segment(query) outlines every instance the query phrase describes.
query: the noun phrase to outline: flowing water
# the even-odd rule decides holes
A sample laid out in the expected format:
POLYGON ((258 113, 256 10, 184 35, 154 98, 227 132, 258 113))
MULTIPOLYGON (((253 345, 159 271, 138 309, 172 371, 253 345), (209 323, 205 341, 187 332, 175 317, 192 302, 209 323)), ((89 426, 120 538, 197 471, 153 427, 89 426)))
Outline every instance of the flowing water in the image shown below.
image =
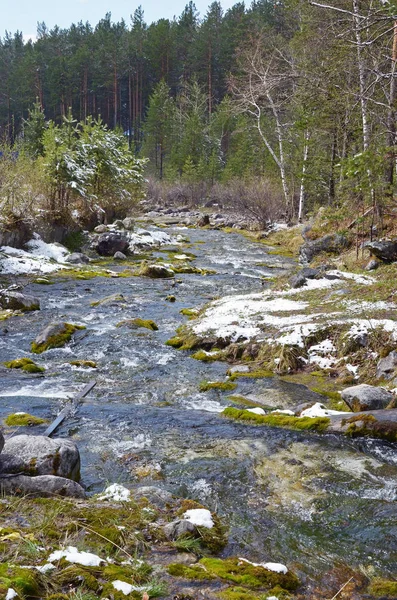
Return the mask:
MULTIPOLYGON (((251 426, 223 419, 219 414, 230 402, 225 391, 198 392, 200 380, 225 380, 226 363, 202 363, 164 343, 186 319, 180 313, 181 308, 203 305, 215 297, 263 290, 266 278, 281 273, 289 261, 266 253, 266 248, 237 234, 177 229, 173 232, 186 234, 192 245, 188 250, 196 255, 194 266, 216 269, 217 275, 180 274, 177 282, 139 278, 97 278, 90 280, 59 280, 49 286, 30 283, 25 291, 40 297, 42 310, 4 322, 0 329, 0 356, 2 361, 29 355, 30 342, 53 319, 86 325, 87 329, 65 348, 51 350, 37 357, 38 364, 46 367, 45 378, 9 370, 1 373, 0 418, 21 410, 52 420, 66 400, 93 378, 98 382, 76 414, 62 425, 56 435, 74 439, 82 456, 82 482, 90 493, 102 490, 107 483, 162 486, 178 495, 196 499, 217 512, 231 528, 225 555, 239 554, 256 561, 283 561, 304 576, 319 579, 336 565, 362 566, 382 575, 397 573, 397 453, 392 444, 370 440, 352 440, 332 435, 320 435, 251 426), (119 321, 137 317, 155 320, 160 331, 115 327, 119 321), (116 292, 125 295, 126 303, 91 307, 91 303, 116 292), (98 369, 73 368, 68 362, 76 359, 96 360, 98 369), (168 294, 176 295, 176 303, 165 301, 168 294)), ((285 407, 320 397, 303 387, 270 378, 239 380, 235 393, 259 398, 265 405, 285 407)), ((154 255, 168 258, 164 249, 154 255)), ((31 433, 40 433, 43 428, 35 427, 31 433)))

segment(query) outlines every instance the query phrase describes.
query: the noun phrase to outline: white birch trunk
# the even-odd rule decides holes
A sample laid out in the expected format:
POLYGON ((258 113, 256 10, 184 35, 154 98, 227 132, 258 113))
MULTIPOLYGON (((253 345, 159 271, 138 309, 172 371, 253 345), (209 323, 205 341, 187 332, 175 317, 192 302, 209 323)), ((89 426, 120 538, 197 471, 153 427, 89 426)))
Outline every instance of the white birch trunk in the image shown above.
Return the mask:
POLYGON ((298 218, 298 222, 301 223, 303 219, 304 208, 305 192, 305 178, 309 147, 310 132, 306 129, 305 135, 303 157, 303 161, 301 177, 301 181, 299 199, 298 218))

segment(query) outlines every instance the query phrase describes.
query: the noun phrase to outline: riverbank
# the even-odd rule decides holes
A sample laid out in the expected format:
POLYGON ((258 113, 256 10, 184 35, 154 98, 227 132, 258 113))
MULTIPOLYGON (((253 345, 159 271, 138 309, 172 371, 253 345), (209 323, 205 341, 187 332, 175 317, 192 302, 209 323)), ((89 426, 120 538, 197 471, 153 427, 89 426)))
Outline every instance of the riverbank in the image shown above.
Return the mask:
MULTIPOLYGON (((193 359, 194 350, 182 351, 166 345, 180 327, 194 327, 212 310, 225 305, 215 298, 254 296, 242 312, 235 305, 223 326, 260 329, 261 336, 269 318, 309 318, 292 324, 324 323, 323 296, 314 321, 307 299, 288 294, 286 283, 296 267, 293 259, 275 254, 264 244, 222 230, 166 228, 172 242, 120 260, 111 257, 42 275, 14 275, 11 281, 39 299, 41 309, 11 316, 1 325, 0 348, 6 363, 26 356, 45 372, 35 373, 3 367, 0 412, 3 422, 12 413, 24 412, 51 422, 67 398, 94 377, 98 384, 77 413, 61 426, 58 436, 75 441, 81 453, 81 481, 89 495, 102 492, 108 483, 119 483, 132 491, 133 507, 138 504, 139 490, 148 486, 175 494, 169 508, 158 508, 149 496, 135 517, 130 505, 131 522, 124 516, 125 505, 110 502, 111 511, 97 519, 89 513, 107 506, 106 500, 69 500, 73 513, 49 501, 16 499, 0 506, 8 527, 2 551, 7 564, 43 566, 53 552, 71 547, 117 561, 118 573, 108 571, 110 560, 91 570, 99 587, 90 590, 87 577, 65 578, 65 556, 57 564, 52 579, 58 587, 40 588, 42 598, 104 597, 161 597, 210 598, 330 598, 353 576, 345 590, 345 598, 379 597, 378 579, 393 580, 394 546, 391 524, 395 518, 395 445, 368 437, 358 439, 257 425, 221 417, 225 407, 281 409, 328 400, 298 383, 293 372, 268 377, 270 364, 223 355, 232 365, 218 361, 213 348, 204 348, 206 362, 193 359), (199 556, 208 552, 189 539, 176 546, 152 533, 180 516, 181 498, 192 500, 221 520, 225 546, 210 549, 215 557, 245 559, 257 564, 283 564, 294 577, 286 582, 259 582, 235 573, 242 564, 212 562, 199 556), (31 354, 31 343, 52 320, 85 327, 75 332, 65 346, 51 348, 38 355, 31 354), (100 533, 149 565, 153 573, 137 573, 134 563, 121 573, 124 553, 96 534, 100 533), (38 551, 28 545, 26 535, 39 533, 38 514, 48 523, 59 522, 59 536, 40 528, 43 533, 32 543, 45 549, 38 551), (152 278, 142 273, 142 260, 174 271, 164 278, 152 278), (113 581, 121 581, 140 589, 115 590, 113 581), (157 329, 137 326, 136 319, 155 322, 157 329), (301 585, 295 590, 288 587, 297 575, 301 585), (236 389, 214 386, 212 382, 232 384, 236 389), (187 269, 173 269, 182 261, 187 269)), ((310 363, 298 375, 322 381, 324 391, 341 385, 328 369, 310 363)), ((341 277, 329 288, 308 289, 306 293, 332 293, 346 286, 365 291, 370 284, 341 277)), ((235 341, 220 350, 223 354, 232 347, 254 346, 255 338, 235 341)), ((47 424, 33 424, 28 433, 42 434, 47 424)), ((13 425, 5 425, 5 437, 22 433, 13 425)), ((258 566, 260 577, 270 569, 258 566)), ((376 318, 393 318, 378 312, 376 318)), ((275 338, 274 322, 269 333, 275 338)))

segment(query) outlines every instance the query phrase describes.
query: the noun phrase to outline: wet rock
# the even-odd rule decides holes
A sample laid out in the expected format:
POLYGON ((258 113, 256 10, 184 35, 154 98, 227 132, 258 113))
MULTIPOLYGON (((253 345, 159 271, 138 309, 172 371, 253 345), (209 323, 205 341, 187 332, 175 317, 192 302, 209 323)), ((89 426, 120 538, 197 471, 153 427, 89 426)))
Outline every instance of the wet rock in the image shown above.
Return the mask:
POLYGON ((110 295, 100 300, 91 302, 91 306, 95 307, 98 306, 115 306, 126 303, 126 298, 121 294, 116 293, 111 295, 110 295))
POLYGON ((339 234, 328 234, 328 235, 313 241, 303 244, 300 249, 300 256, 302 261, 305 262, 310 263, 316 255, 323 253, 330 253, 337 254, 348 247, 349 245, 347 238, 339 234))
POLYGON ((16 310, 20 310, 25 312, 32 311, 40 309, 40 300, 36 297, 30 295, 26 295, 19 292, 13 291, 4 291, 0 293, 0 308, 5 309, 16 310))
POLYGON ((127 217, 122 221, 124 229, 131 231, 134 229, 134 221, 131 217, 127 217))
POLYGON ((45 475, 33 477, 25 475, 20 475, 9 477, 2 477, 0 474, 0 491, 2 494, 19 495, 28 495, 31 497, 52 497, 56 496, 80 498, 86 498, 85 490, 76 482, 66 478, 52 475, 45 475))
POLYGON ((385 409, 393 399, 393 394, 390 392, 379 387, 372 386, 365 384, 359 384, 361 385, 354 386, 344 389, 341 393, 342 398, 353 412, 357 412, 364 411, 368 411, 380 409, 385 409))
POLYGON ((78 480, 80 472, 80 457, 78 449, 74 442, 68 439, 57 438, 53 439, 46 436, 19 435, 12 437, 5 442, 2 454, 0 456, 0 473, 5 473, 16 472, 15 469, 31 476, 44 475, 55 475, 69 479, 78 480))
POLYGON ((101 224, 94 228, 94 232, 100 234, 104 233, 108 231, 108 227, 106 225, 102 224, 101 224))
POLYGON ((139 275, 151 278, 170 278, 174 277, 174 272, 169 268, 163 265, 157 264, 149 264, 145 263, 140 266, 139 275))
POLYGON ((173 504, 174 500, 172 494, 166 490, 159 488, 155 486, 144 486, 133 490, 134 499, 138 500, 142 498, 146 498, 152 505, 160 509, 165 509, 173 504))
POLYGON ((84 254, 79 252, 75 252, 66 257, 65 262, 73 264, 88 264, 89 262, 89 257, 84 254))
POLYGON ((381 261, 387 263, 389 263, 397 261, 397 240, 384 240, 380 241, 367 242, 364 247, 369 250, 371 254, 381 261))
POLYGON ((234 365, 236 366, 232 366, 228 371, 228 374, 231 375, 234 373, 239 372, 248 372, 250 371, 250 367, 247 365, 234 365))
POLYGON ((289 283, 292 288, 299 288, 305 285, 308 279, 315 279, 319 277, 320 273, 321 272, 317 269, 308 268, 304 268, 296 274, 290 278, 289 283))
POLYGON ((164 534, 168 539, 173 540, 178 539, 178 538, 187 534, 197 533, 196 527, 189 521, 181 519, 177 520, 167 524, 163 528, 164 534))
POLYGON ((39 334, 31 345, 32 352, 37 353, 41 353, 49 349, 61 347, 67 344, 75 332, 86 328, 84 327, 63 322, 54 322, 56 323, 51 323, 39 334))
POLYGON ((114 256, 115 252, 120 252, 124 253, 128 252, 129 243, 126 237, 119 233, 108 232, 100 235, 95 241, 93 246, 96 251, 102 256, 114 256))
POLYGON ((0 430, 0 454, 3 449, 4 445, 5 442, 3 433, 0 430))
POLYGON ((118 251, 114 254, 113 258, 117 260, 126 260, 127 258, 127 256, 122 252, 118 251))
POLYGON ((206 226, 210 224, 210 218, 208 214, 204 214, 197 222, 197 226, 202 227, 206 226))
POLYGON ((365 270, 368 271, 376 270, 379 266, 380 264, 377 260, 373 259, 369 261, 365 267, 365 270))
POLYGON ((378 378, 391 379, 395 376, 397 367, 397 351, 392 351, 384 358, 380 359, 377 365, 376 377, 378 378))

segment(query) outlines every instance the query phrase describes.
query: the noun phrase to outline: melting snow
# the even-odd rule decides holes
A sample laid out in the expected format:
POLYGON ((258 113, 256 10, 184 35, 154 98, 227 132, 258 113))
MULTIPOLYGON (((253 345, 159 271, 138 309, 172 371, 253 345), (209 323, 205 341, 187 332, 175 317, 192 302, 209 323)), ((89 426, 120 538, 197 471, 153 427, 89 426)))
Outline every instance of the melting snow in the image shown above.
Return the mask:
POLYGON ((284 565, 280 563, 266 562, 268 563, 255 563, 248 560, 244 558, 239 558, 239 560, 250 564, 256 567, 261 567, 275 572, 280 573, 286 574, 288 572, 288 568, 284 565))
POLYGON ((131 494, 130 490, 119 484, 112 484, 105 489, 103 493, 98 498, 98 500, 104 500, 125 501, 129 501, 131 494))
POLYGON ((309 417, 313 418, 318 417, 325 417, 334 415, 351 414, 345 411, 337 411, 326 408, 323 404, 319 403, 315 403, 314 405, 307 409, 301 412, 300 417, 309 417))
POLYGON ((263 409, 259 407, 254 407, 256 408, 247 409, 247 412, 249 412, 260 415, 265 415, 266 413, 263 409))
POLYGON ((189 521, 193 524, 197 526, 202 526, 211 529, 214 525, 210 511, 206 509, 190 509, 184 513, 183 518, 189 521))
POLYGON ((17 592, 12 588, 8 588, 7 594, 6 595, 5 600, 12 600, 18 596, 17 592))
POLYGON ((46 243, 36 234, 34 234, 34 239, 30 240, 26 245, 28 251, 8 246, 4 246, 0 248, 0 252, 2 256, 0 259, 0 271, 4 274, 45 273, 49 273, 66 267, 62 266, 58 263, 64 263, 66 258, 69 254, 68 250, 60 244, 46 243))
POLYGON ((97 566, 106 561, 98 556, 92 553, 83 551, 79 552, 76 547, 68 546, 65 550, 61 550, 53 552, 48 558, 48 561, 51 562, 63 558, 67 561, 76 564, 80 564, 84 566, 97 566))

